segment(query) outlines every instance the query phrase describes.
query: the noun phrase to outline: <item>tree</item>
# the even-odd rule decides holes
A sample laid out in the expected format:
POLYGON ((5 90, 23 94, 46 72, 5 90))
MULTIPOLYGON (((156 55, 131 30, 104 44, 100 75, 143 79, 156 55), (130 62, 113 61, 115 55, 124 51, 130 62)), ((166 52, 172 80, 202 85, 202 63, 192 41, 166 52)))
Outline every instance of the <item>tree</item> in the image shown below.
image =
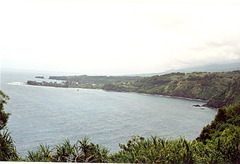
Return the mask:
POLYGON ((7 124, 8 119, 10 114, 5 112, 4 109, 4 104, 6 104, 8 99, 10 98, 6 95, 0 90, 0 161, 14 160, 18 159, 18 157, 14 143, 14 142, 6 126, 7 124))

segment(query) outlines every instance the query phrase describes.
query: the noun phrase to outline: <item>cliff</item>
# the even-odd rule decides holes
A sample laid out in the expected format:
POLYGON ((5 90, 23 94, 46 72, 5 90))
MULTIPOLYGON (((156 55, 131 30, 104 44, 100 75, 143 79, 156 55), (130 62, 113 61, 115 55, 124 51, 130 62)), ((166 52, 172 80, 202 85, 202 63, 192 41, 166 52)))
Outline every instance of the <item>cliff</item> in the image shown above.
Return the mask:
POLYGON ((122 91, 143 93, 165 95, 182 97, 196 99, 209 100, 207 106, 216 108, 221 107, 225 105, 236 104, 240 99, 239 81, 240 77, 240 71, 233 71, 229 72, 217 72, 211 73, 205 72, 181 73, 174 73, 158 76, 146 77, 140 80, 136 81, 132 83, 122 84, 118 83, 118 84, 107 84, 101 88, 107 90, 122 91))

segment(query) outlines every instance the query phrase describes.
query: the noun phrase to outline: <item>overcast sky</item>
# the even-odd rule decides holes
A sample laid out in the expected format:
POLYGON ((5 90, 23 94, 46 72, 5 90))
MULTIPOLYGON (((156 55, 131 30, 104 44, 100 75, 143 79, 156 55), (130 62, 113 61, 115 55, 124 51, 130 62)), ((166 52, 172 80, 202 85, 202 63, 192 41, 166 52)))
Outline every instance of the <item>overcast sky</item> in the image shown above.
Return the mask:
POLYGON ((153 73, 165 71, 171 69, 178 69, 196 65, 240 61, 240 5, 237 1, 229 0, 224 1, 218 0, 191 0, 185 1, 161 0, 0 0, 0 42, 1 68, 14 68, 18 69, 60 71, 78 72, 80 74, 102 74, 111 75, 145 73, 153 73))

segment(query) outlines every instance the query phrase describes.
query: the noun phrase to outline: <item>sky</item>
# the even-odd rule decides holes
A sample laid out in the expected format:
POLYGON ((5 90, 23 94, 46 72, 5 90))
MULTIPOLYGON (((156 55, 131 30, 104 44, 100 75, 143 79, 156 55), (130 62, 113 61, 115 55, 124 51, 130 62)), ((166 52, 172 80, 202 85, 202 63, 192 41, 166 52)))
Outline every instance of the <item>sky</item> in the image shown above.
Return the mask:
POLYGON ((139 0, 0 0, 0 50, 1 68, 9 68, 31 70, 52 71, 75 72, 80 74, 97 75, 114 75, 162 72, 171 69, 177 69, 208 64, 223 63, 240 61, 240 2, 232 0, 139 0))

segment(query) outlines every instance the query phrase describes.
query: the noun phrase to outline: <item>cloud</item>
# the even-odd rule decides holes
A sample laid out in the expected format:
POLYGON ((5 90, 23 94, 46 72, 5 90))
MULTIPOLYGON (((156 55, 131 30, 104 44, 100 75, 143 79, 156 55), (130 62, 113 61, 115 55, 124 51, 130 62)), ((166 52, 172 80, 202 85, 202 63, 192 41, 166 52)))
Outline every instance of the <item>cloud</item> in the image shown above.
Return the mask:
POLYGON ((204 41, 203 44, 198 45, 194 47, 190 47, 189 50, 192 54, 197 54, 195 55, 200 56, 204 54, 207 54, 207 58, 206 56, 202 57, 202 59, 201 60, 207 62, 205 63, 223 62, 227 62, 240 61, 240 40, 239 35, 234 36, 236 37, 224 37, 221 39, 216 40, 214 38, 210 40, 204 41))
POLYGON ((224 3, 210 3, 206 2, 202 3, 184 2, 185 3, 158 1, 110 1, 106 0, 98 1, 57 1, 53 0, 49 1, 36 1, 10 0, 8 1, 1 1, 0 10, 2 26, 0 26, 0 32, 1 36, 0 41, 1 45, 0 49, 2 57, 2 65, 6 67, 13 67, 29 69, 51 69, 56 70, 79 71, 83 73, 88 73, 95 72, 113 74, 139 73, 152 72, 159 72, 174 68, 181 68, 206 63, 223 62, 239 60, 240 39, 240 6, 235 4, 224 3))

